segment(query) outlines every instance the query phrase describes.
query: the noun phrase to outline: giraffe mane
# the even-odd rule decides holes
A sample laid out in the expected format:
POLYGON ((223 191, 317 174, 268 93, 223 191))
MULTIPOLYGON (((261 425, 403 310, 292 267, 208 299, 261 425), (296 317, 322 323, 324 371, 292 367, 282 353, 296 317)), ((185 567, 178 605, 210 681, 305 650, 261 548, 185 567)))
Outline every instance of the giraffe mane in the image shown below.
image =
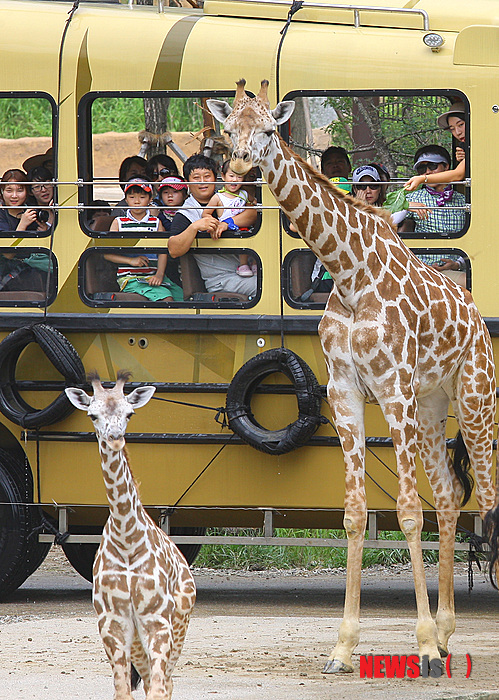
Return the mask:
POLYGON ((358 210, 378 217, 382 219, 392 227, 391 220, 391 213, 379 207, 374 207, 358 199, 353 195, 349 194, 334 186, 324 175, 320 173, 306 161, 293 151, 279 135, 281 146, 287 155, 291 154, 306 172, 311 180, 319 184, 325 189, 330 191, 336 199, 344 199, 346 203, 351 205, 358 210))

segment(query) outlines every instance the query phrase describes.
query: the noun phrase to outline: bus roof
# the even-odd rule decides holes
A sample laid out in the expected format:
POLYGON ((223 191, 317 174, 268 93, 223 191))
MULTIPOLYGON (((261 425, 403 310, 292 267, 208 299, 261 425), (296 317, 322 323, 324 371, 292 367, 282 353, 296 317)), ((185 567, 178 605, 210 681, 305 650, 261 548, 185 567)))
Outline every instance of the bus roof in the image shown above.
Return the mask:
MULTIPOLYGON (((355 8, 370 8, 359 10, 359 21, 361 26, 395 27, 439 31, 458 32, 469 25, 499 25, 499 4, 493 0, 429 0, 420 0, 414 3, 407 3, 407 0, 367 0, 357 3, 346 0, 309 0, 305 0, 302 8, 295 15, 295 21, 353 25, 355 21, 355 8), (429 26, 424 25, 424 16, 428 17, 429 26)), ((245 17, 286 20, 291 4, 288 0, 205 0, 204 13, 210 15, 245 17)))

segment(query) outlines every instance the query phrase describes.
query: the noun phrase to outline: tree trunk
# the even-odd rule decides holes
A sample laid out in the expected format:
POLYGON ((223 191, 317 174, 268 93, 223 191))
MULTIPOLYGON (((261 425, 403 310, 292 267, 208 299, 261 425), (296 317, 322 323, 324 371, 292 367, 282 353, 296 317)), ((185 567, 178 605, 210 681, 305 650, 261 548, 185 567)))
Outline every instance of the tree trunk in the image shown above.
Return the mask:
POLYGON ((166 149, 161 139, 154 140, 154 135, 160 136, 168 130, 168 113, 170 98, 144 98, 145 131, 149 133, 148 140, 148 145, 146 153, 148 159, 155 155, 166 153, 166 149))
POLYGON ((292 141, 293 150, 305 160, 309 161, 315 167, 317 167, 315 155, 310 153, 310 151, 302 146, 313 148, 314 146, 309 107, 307 98, 297 97, 295 100, 295 108, 291 118, 290 132, 292 141))

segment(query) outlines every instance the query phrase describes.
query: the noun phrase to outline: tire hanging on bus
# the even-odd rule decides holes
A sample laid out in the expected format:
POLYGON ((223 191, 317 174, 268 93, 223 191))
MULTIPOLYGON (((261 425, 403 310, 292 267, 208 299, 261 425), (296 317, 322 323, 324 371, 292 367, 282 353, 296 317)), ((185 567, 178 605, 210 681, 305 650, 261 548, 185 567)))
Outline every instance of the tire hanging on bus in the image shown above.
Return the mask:
POLYGON ((237 372, 231 382, 227 392, 226 409, 229 426, 242 440, 256 449, 271 455, 281 455, 307 444, 321 423, 321 410, 322 397, 321 388, 313 372, 304 360, 288 349, 282 347, 265 351, 246 362, 237 372), (251 409, 251 400, 256 389, 265 378, 274 373, 282 373, 291 380, 298 403, 298 418, 292 423, 278 430, 268 430, 258 423, 251 409))
POLYGON ((21 327, 8 335, 0 344, 0 411, 7 419, 27 429, 34 429, 53 424, 68 416, 74 409, 63 390, 54 401, 44 408, 38 409, 31 406, 21 396, 16 377, 16 366, 22 352, 32 342, 37 343, 48 359, 64 378, 67 386, 75 384, 79 385, 85 383, 85 372, 82 361, 74 347, 64 335, 50 325, 37 323, 30 326, 21 327))

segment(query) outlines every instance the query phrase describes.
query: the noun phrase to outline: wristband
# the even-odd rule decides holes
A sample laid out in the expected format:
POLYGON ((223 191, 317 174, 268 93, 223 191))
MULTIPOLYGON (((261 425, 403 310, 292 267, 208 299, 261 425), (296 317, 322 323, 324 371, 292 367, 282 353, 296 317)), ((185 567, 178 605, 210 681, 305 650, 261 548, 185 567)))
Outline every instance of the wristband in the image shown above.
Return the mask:
POLYGON ((228 227, 228 230, 238 230, 238 226, 235 223, 232 217, 226 219, 224 219, 224 223, 226 223, 228 227))

